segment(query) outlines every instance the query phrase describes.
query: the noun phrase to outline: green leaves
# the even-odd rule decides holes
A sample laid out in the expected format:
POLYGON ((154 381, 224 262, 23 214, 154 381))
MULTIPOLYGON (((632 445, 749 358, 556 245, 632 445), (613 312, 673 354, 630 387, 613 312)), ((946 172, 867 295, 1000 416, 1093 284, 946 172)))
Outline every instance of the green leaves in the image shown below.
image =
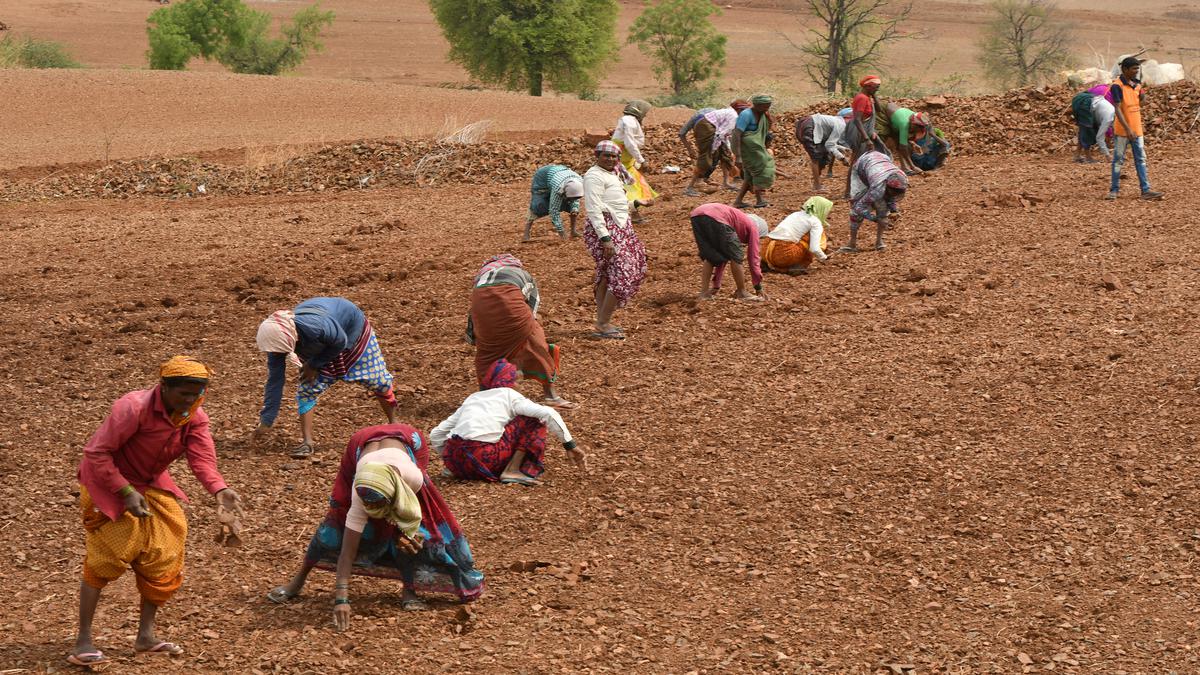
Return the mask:
POLYGON ((720 10, 708 0, 662 0, 657 4, 647 8, 631 26, 628 41, 655 60, 654 71, 659 79, 670 86, 676 95, 695 90, 706 80, 719 76, 726 59, 725 52, 726 37, 717 32, 709 17, 720 14, 720 10))
POLYGON ((559 91, 580 92, 593 90, 597 80, 615 56, 617 48, 614 37, 617 9, 616 0, 430 0, 431 7, 444 35, 451 46, 450 59, 459 63, 473 76, 483 81, 513 89, 527 88, 531 95, 541 95, 544 83, 559 91))
POLYGON ((158 9, 149 16, 147 29, 150 47, 147 55, 151 69, 183 70, 191 59, 197 57, 218 61, 234 72, 254 74, 278 74, 298 67, 310 52, 319 52, 322 48, 319 38, 321 31, 334 21, 334 12, 321 10, 317 4, 297 12, 290 24, 283 28, 281 37, 273 38, 267 35, 272 20, 269 14, 250 9, 240 0, 184 0, 178 3, 158 9))

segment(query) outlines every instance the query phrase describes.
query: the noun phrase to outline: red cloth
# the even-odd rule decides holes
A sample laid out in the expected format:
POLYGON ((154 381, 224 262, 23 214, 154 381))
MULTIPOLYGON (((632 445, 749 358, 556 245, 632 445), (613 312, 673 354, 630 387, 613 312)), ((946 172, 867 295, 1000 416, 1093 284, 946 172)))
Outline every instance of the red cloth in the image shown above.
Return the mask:
POLYGON ((225 488, 226 484, 217 468, 215 446, 209 431, 209 416, 199 407, 189 422, 179 427, 173 424, 162 401, 160 387, 130 392, 114 402, 110 413, 85 446, 83 459, 78 470, 79 482, 86 487, 96 508, 116 522, 124 511, 123 499, 116 493, 125 486, 131 485, 144 494, 149 487, 169 492, 185 502, 186 496, 167 472, 169 465, 184 454, 193 473, 204 488, 212 495, 225 488))
MULTIPOLYGON (((739 239, 746 247, 746 263, 750 270, 752 282, 756 286, 762 283, 763 275, 761 269, 760 238, 757 224, 742 211, 725 204, 717 203, 707 203, 691 211, 691 216, 707 216, 727 225, 734 229, 739 239)), ((714 269, 713 288, 719 288, 723 276, 725 265, 721 264, 714 269)))
POLYGON ((853 98, 851 108, 854 113, 860 113, 864 120, 868 118, 873 114, 874 110, 872 97, 864 93, 860 92, 853 98))
POLYGON ((545 424, 534 418, 518 415, 507 423, 502 437, 494 443, 468 440, 453 436, 447 441, 443 451, 443 465, 457 478, 497 482, 517 450, 527 451, 519 471, 532 478, 538 478, 544 471, 543 461, 547 431, 545 424))

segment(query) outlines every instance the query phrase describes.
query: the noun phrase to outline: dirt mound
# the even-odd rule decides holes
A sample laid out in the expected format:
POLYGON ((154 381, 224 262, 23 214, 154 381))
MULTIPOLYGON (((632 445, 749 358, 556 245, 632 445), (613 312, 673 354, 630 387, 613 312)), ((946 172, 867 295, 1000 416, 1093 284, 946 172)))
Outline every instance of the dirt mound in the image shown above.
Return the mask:
MULTIPOLYGON (((588 138, 599 130, 589 129, 577 135, 535 143, 499 142, 462 143, 428 140, 368 141, 328 146, 317 151, 265 167, 229 165, 187 158, 117 162, 94 172, 67 173, 38 179, 15 180, 0 188, 0 200, 53 199, 68 197, 124 197, 137 196, 182 197, 216 194, 237 195, 306 193, 390 186, 502 183, 527 180, 536 167, 550 163, 565 163, 582 172, 590 165, 588 138)), ((918 109, 931 109, 935 124, 949 135, 957 156, 1051 153, 1070 147, 1076 134, 1068 113, 1071 88, 1059 87, 1018 90, 995 96, 896 101, 918 109)), ((1145 108, 1149 139, 1155 143, 1187 138, 1200 100, 1200 86, 1188 81, 1150 90, 1145 108)), ((648 154, 658 166, 673 164, 686 167, 690 163, 677 138, 678 124, 648 126, 647 139, 648 154)), ((817 112, 837 112, 828 104, 779 115, 775 146, 779 159, 800 159, 804 153, 792 130, 800 117, 817 112)))

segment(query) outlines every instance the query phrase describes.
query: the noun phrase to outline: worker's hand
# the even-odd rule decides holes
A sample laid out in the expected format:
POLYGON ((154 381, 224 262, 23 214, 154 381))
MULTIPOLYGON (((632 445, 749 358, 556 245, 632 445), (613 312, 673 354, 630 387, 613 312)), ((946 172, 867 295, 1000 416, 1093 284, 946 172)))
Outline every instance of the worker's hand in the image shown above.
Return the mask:
POLYGON ((840 158, 839 159, 839 160, 843 165, 848 167, 850 164, 849 159, 844 156, 840 158))
POLYGON ((606 260, 612 258, 615 254, 615 246, 611 240, 607 242, 602 242, 603 252, 603 256, 606 260))
POLYGON ((892 224, 887 216, 878 218, 876 222, 878 226, 886 230, 892 228, 892 224))
POLYGON ((396 539, 396 545, 398 550, 402 553, 407 555, 414 556, 420 553, 424 539, 419 533, 410 538, 402 532, 397 532, 396 539))
POLYGON ((582 448, 577 445, 575 448, 566 451, 569 461, 582 471, 584 474, 588 473, 588 468, 586 454, 582 448))
POLYGON ((149 517, 151 515, 148 509, 148 504, 142 494, 135 489, 135 490, 123 498, 124 510, 128 512, 133 516, 139 518, 149 517))
POLYGON ((232 489, 227 487, 215 493, 219 509, 231 514, 240 520, 244 515, 239 495, 232 489))
POLYGON ((335 626, 338 631, 344 631, 348 629, 350 623, 351 613, 351 605, 347 603, 335 605, 333 612, 333 618, 335 626))
POLYGON ((271 431, 271 427, 260 422, 252 434, 251 441, 254 446, 258 446, 265 442, 271 431))
POLYGON ((652 173, 653 171, 651 163, 647 161, 642 161, 638 166, 639 170, 644 173, 652 173))
POLYGON ((316 369, 306 364, 301 367, 300 376, 301 383, 310 383, 316 380, 318 372, 316 369))

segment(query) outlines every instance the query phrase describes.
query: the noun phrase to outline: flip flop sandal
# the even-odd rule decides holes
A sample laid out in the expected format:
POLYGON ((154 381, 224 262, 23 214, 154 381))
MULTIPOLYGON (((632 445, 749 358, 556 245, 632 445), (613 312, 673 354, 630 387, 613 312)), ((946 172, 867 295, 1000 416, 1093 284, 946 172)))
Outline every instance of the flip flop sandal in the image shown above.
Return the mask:
POLYGON ((303 443, 292 451, 289 456, 295 459, 299 459, 306 458, 312 455, 316 450, 315 444, 303 443))
POLYGON ((769 202, 763 201, 765 202, 759 202, 753 205, 753 208, 766 208, 770 206, 769 202))
POLYGON ((277 604, 285 604, 299 596, 296 594, 289 594, 284 586, 280 586, 270 590, 266 596, 266 598, 270 601, 277 604))
POLYGON ((592 332, 589 336, 593 339, 601 340, 605 339, 618 340, 623 340, 627 338, 622 331, 608 331, 606 332, 592 332))
POLYGON ((429 608, 426 602, 419 598, 406 598, 401 601, 401 609, 404 611, 424 611, 429 608))
POLYGON ((97 650, 75 654, 70 654, 66 659, 68 663, 90 670, 96 667, 108 664, 111 661, 101 651, 97 650))
POLYGON ((693 197, 701 197, 702 195, 701 193, 695 190, 691 189, 685 189, 682 193, 683 195, 693 197))
POLYGON ((881 244, 874 247, 875 252, 876 251, 882 251, 887 249, 887 245, 885 244, 881 244))
POLYGON ((174 643, 163 641, 151 648, 146 650, 135 650, 136 654, 155 655, 178 656, 184 654, 184 649, 180 646, 174 643))
POLYGON ((742 202, 736 202, 732 204, 731 203, 731 207, 738 209, 744 209, 749 208, 748 205, 742 202))
POLYGON ((837 253, 847 253, 851 254, 860 252, 860 249, 847 246, 843 246, 837 249, 837 253))
POLYGON ((543 399, 542 404, 558 410, 573 410, 579 408, 578 404, 559 397, 560 398, 548 399, 543 399))
POLYGON ((499 482, 502 484, 511 484, 522 485, 528 487, 533 487, 541 485, 540 480, 527 476, 515 478, 511 477, 505 478, 501 478, 499 482))

